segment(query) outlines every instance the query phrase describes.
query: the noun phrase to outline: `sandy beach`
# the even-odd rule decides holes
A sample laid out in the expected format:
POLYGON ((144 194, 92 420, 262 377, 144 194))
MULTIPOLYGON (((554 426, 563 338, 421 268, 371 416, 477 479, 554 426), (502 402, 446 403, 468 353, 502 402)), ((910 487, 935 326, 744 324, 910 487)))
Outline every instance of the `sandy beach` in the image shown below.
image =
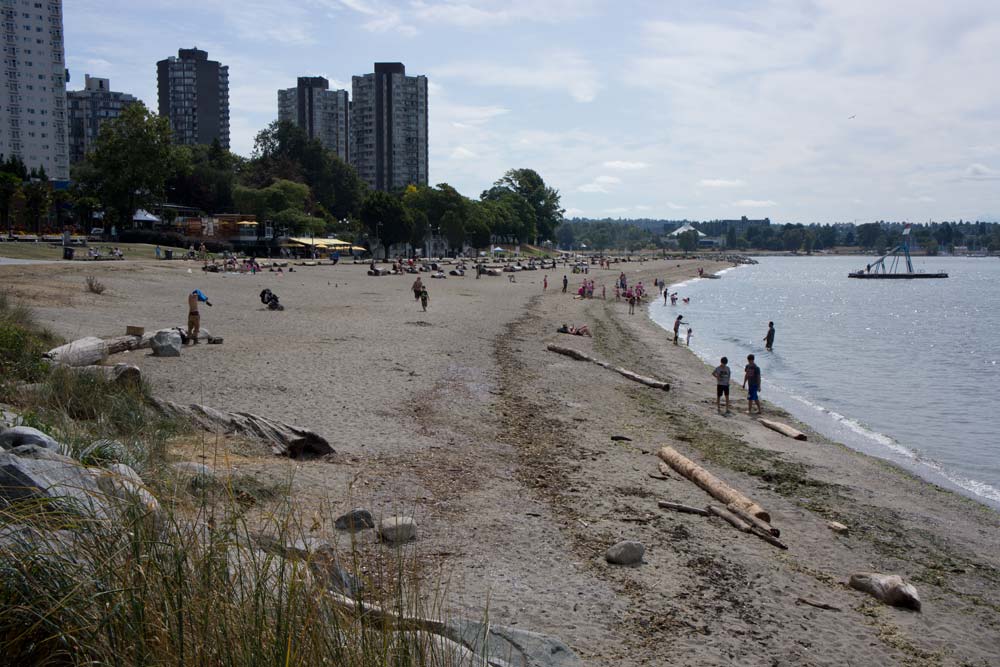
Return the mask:
MULTIPOLYGON (((184 325, 187 293, 198 287, 214 304, 201 309, 203 327, 226 342, 185 348, 180 358, 155 358, 142 350, 109 359, 137 364, 160 398, 261 414, 310 428, 327 437, 338 453, 330 460, 298 462, 229 450, 213 441, 177 453, 267 479, 291 478, 293 496, 305 514, 367 506, 376 514, 410 513, 421 527, 414 554, 435 564, 452 613, 480 615, 488 605, 490 621, 559 636, 590 665, 995 665, 1000 663, 1000 515, 976 502, 937 488, 883 461, 858 454, 807 429, 765 402, 764 410, 808 433, 808 442, 790 440, 742 413, 746 395, 735 389, 733 416, 717 415, 710 369, 648 318, 644 306, 629 316, 627 303, 613 299, 613 282, 620 270, 651 287, 654 277, 671 282, 725 266, 708 262, 660 260, 593 269, 587 277, 608 288, 609 299, 578 300, 560 290, 564 272, 574 293, 582 277, 566 270, 519 272, 514 283, 503 277, 428 279, 430 306, 424 313, 409 288, 414 276, 368 277, 365 264, 306 267, 284 274, 232 275, 203 273, 198 263, 140 261, 0 266, 0 284, 35 308, 39 319, 65 338, 123 335, 126 324, 157 328, 184 325), (789 549, 784 552, 719 520, 660 510, 657 500, 704 506, 710 496, 676 473, 660 480, 655 452, 666 444, 689 456, 766 507, 789 549), (897 573, 918 586, 923 613, 892 608, 844 585, 851 573, 897 573), (672 384, 669 393, 642 386, 606 369, 545 351, 554 341, 672 384), (620 539, 637 539, 647 546, 643 564, 631 568, 607 564, 603 552, 620 539), (267 311, 257 297, 266 286, 278 294, 286 311, 267 311), (557 334, 562 323, 590 326, 593 338, 557 334), (95 275, 109 288, 102 296, 84 291, 84 276, 95 275), (830 520, 848 525, 847 535, 830 531, 830 520), (832 611, 804 604, 802 599, 837 607, 832 611)), ((331 539, 347 540, 325 525, 318 530, 331 539)))

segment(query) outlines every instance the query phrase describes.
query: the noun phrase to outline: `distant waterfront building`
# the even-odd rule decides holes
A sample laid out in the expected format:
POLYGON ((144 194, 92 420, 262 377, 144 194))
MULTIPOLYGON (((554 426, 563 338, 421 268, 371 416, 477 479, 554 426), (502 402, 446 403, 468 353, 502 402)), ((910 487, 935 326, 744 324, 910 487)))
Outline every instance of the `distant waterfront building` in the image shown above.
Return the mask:
POLYGON ((69 161, 67 137, 65 84, 68 77, 65 67, 63 40, 62 0, 29 1, 3 0, 0 4, 0 43, 3 47, 3 82, 0 86, 0 156, 18 155, 29 169, 44 168, 46 175, 52 180, 69 180, 69 161))
POLYGON ((210 144, 217 138, 223 148, 229 149, 230 143, 229 86, 228 67, 208 59, 207 52, 195 48, 178 50, 178 55, 157 62, 158 103, 159 115, 169 119, 175 143, 188 145, 197 144, 210 144))
POLYGON ((307 135, 320 141, 324 147, 336 153, 341 160, 348 162, 350 154, 349 146, 350 142, 349 125, 350 120, 348 92, 344 90, 329 90, 329 81, 323 77, 299 77, 295 88, 278 90, 278 117, 280 121, 288 121, 304 129, 307 135))
POLYGON ((374 63, 374 73, 352 77, 351 132, 350 158, 361 179, 377 190, 388 191, 411 185, 428 185, 428 103, 427 80, 426 76, 406 76, 403 63, 374 63))
POLYGON ((84 90, 67 92, 67 101, 69 136, 69 156, 71 165, 80 162, 92 148, 104 123, 109 120, 118 118, 125 107, 137 101, 135 97, 129 94, 111 91, 109 79, 92 77, 88 73, 85 77, 84 90))

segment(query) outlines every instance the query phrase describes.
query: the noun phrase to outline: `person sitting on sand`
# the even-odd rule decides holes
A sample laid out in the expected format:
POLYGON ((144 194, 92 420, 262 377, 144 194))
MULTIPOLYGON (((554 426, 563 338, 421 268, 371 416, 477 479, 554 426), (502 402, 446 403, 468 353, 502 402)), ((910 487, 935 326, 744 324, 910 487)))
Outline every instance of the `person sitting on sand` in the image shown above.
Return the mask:
POLYGON ((567 334, 590 337, 593 334, 591 334, 587 325, 583 325, 579 327, 575 327, 569 326, 564 323, 562 326, 557 329, 557 332, 567 334))

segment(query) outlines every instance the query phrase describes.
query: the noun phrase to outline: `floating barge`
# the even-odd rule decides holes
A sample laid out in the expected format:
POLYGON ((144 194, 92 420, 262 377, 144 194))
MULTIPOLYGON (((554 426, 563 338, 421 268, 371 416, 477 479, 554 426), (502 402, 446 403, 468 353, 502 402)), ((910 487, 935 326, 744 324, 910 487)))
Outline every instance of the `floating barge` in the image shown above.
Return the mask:
POLYGON ((943 272, 935 273, 918 272, 914 270, 908 246, 908 241, 911 228, 908 224, 903 231, 903 242, 861 270, 849 273, 848 278, 865 279, 898 280, 921 279, 932 279, 949 278, 948 274, 943 272), (901 259, 905 260, 906 271, 902 271, 901 259))

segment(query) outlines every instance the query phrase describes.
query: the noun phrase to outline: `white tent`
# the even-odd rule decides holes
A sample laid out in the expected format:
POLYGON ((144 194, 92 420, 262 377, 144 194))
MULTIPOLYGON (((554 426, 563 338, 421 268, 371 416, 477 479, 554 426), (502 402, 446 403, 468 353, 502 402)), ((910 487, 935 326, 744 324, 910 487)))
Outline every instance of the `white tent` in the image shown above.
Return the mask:
POLYGON ((152 223, 160 222, 160 218, 143 209, 138 209, 135 213, 133 217, 133 222, 154 222, 152 223))
POLYGON ((675 238, 680 236, 680 235, 690 231, 695 231, 699 237, 704 237, 707 235, 695 229, 691 224, 687 223, 682 226, 669 234, 668 237, 675 238))

